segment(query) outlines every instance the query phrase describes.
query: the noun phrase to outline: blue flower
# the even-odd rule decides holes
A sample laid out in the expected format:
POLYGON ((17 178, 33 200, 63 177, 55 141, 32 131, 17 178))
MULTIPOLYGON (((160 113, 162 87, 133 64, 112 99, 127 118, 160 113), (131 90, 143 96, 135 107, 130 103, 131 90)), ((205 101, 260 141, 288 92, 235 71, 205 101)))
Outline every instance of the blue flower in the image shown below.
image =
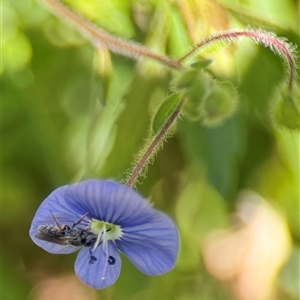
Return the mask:
POLYGON ((163 213, 153 209, 151 205, 136 192, 127 186, 112 181, 100 180, 87 180, 74 185, 68 185, 60 187, 53 192, 42 202, 33 219, 29 233, 32 240, 46 251, 55 254, 68 254, 80 249, 75 264, 75 271, 78 277, 86 284, 96 289, 102 289, 111 285, 116 281, 120 274, 121 262, 119 251, 123 252, 132 263, 142 272, 148 275, 160 275, 170 270, 176 262, 178 251, 178 231, 172 220, 163 213))

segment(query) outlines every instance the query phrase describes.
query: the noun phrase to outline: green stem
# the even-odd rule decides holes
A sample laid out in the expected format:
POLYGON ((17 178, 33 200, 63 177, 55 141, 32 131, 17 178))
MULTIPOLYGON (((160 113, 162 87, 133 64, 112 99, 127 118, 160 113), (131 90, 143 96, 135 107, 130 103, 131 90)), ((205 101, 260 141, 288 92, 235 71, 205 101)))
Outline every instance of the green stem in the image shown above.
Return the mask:
POLYGON ((179 116, 184 100, 183 98, 168 120, 161 129, 160 131, 154 138, 141 158, 133 169, 126 183, 127 186, 132 187, 137 179, 151 160, 151 159, 155 154, 157 152, 157 148, 161 146, 165 136, 167 135, 171 127, 175 122, 179 116))
MULTIPOLYGON (((104 44, 107 48, 116 53, 133 58, 147 57, 157 61, 168 67, 181 71, 184 70, 183 62, 197 51, 210 44, 217 41, 224 40, 230 42, 241 37, 247 37, 271 49, 276 54, 283 58, 286 61, 289 68, 289 79, 288 84, 289 90, 292 90, 296 74, 296 66, 293 47, 282 39, 275 36, 274 34, 260 30, 243 30, 229 31, 221 33, 208 37, 198 44, 188 53, 178 60, 174 60, 166 56, 158 54, 143 46, 133 42, 125 40, 108 33, 85 20, 56 0, 43 0, 61 19, 69 21, 73 24, 80 30, 87 35, 93 44, 99 43, 104 44)), ((156 153, 158 149, 162 144, 170 129, 179 116, 184 100, 181 100, 175 111, 171 115, 159 132, 150 142, 145 151, 131 172, 126 183, 127 186, 132 187, 138 178, 156 153)))
POLYGON ((136 59, 142 57, 146 57, 157 61, 161 63, 170 68, 179 70, 183 68, 182 64, 178 60, 174 60, 166 56, 158 54, 149 49, 148 48, 137 43, 125 40, 108 33, 92 24, 76 14, 64 5, 58 1, 54 0, 43 0, 56 14, 60 18, 63 20, 69 21, 85 34, 86 34, 93 44, 98 43, 104 44, 105 46, 113 52, 136 59))
POLYGON ((287 63, 289 70, 289 76, 288 84, 289 90, 292 90, 296 75, 296 64, 294 54, 295 47, 289 44, 282 38, 276 37, 274 34, 261 30, 248 29, 250 30, 239 30, 227 31, 210 36, 194 46, 192 50, 178 60, 182 62, 192 55, 193 55, 204 47, 214 42, 221 41, 225 41, 230 42, 241 37, 247 37, 264 46, 267 47, 282 58, 287 63))

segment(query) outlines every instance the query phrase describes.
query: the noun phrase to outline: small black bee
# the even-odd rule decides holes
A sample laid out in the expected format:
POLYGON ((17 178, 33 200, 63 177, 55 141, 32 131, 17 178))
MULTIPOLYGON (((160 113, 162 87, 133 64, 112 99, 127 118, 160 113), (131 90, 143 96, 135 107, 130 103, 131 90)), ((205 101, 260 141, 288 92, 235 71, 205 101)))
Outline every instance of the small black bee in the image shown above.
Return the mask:
MULTIPOLYGON (((91 254, 91 249, 94 245, 97 239, 97 235, 89 231, 89 228, 85 229, 82 229, 75 227, 77 225, 86 217, 87 213, 83 216, 76 222, 71 227, 67 225, 61 225, 54 216, 50 210, 50 212, 54 220, 55 226, 47 225, 42 225, 38 227, 35 237, 41 240, 61 245, 66 246, 70 245, 78 247, 90 247, 90 252, 91 254)), ((98 259, 91 255, 90 263, 92 263, 98 259)))
POLYGON ((84 229, 72 228, 67 225, 62 225, 61 230, 53 226, 43 225, 38 227, 38 231, 34 236, 39 239, 57 244, 66 246, 71 245, 79 247, 81 246, 88 247, 92 247, 96 241, 97 237, 96 235, 84 229))

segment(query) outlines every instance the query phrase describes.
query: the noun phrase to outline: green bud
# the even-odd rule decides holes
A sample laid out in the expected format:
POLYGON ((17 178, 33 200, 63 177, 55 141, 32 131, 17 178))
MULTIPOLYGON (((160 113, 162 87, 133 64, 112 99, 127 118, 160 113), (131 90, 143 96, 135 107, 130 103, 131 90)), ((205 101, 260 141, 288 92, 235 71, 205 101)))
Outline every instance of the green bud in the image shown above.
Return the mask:
POLYGON ((284 87, 280 87, 279 92, 277 92, 276 99, 274 102, 273 111, 273 115, 275 120, 277 124, 293 130, 300 130, 300 95, 298 87, 294 87, 293 91, 288 90, 286 86, 282 86, 284 87))
POLYGON ((237 107, 237 103, 238 95, 235 87, 231 83, 227 82, 215 82, 209 94, 203 101, 201 105, 201 111, 204 124, 209 125, 218 125, 220 124, 234 113, 237 107))
POLYGON ((197 83, 187 88, 184 95, 185 97, 185 103, 183 109, 183 110, 187 118, 188 118, 192 121, 196 121, 200 119, 201 117, 201 112, 202 108, 201 107, 202 103, 207 97, 210 94, 211 90, 212 85, 213 87, 214 82, 211 76, 206 72, 202 72, 199 74, 197 74, 197 83))
POLYGON ((213 61, 204 59, 200 59, 200 60, 192 64, 190 68, 179 75, 179 76, 174 82, 174 88, 183 94, 185 101, 183 109, 185 116, 192 121, 196 121, 202 118, 205 124, 217 124, 222 122, 222 120, 232 115, 236 108, 237 91, 232 84, 223 82, 216 82, 210 74, 204 69, 213 61))
POLYGON ((182 72, 174 81, 174 83, 175 89, 179 89, 179 90, 194 86, 199 84, 199 79, 202 80, 199 77, 205 68, 212 63, 212 60, 205 59, 201 58, 196 62, 192 64, 190 68, 182 72))

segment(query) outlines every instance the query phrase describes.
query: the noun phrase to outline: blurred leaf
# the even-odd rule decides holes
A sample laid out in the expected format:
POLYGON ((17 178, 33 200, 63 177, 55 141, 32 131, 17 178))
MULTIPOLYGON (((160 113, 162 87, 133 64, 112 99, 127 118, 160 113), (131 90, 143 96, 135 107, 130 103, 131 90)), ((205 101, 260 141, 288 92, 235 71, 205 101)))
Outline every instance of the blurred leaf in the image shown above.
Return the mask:
POLYGON ((5 42, 2 46, 3 46, 2 55, 4 63, 2 67, 7 69, 9 71, 13 70, 17 70, 23 67, 28 64, 31 58, 32 52, 31 44, 26 36, 23 33, 17 32, 7 40, 5 42))
POLYGON ((29 294, 30 288, 29 282, 24 271, 21 268, 20 261, 19 257, 17 262, 15 257, 13 261, 6 255, 8 254, 4 251, 1 251, 1 272, 6 275, 1 277, 1 291, 0 293, 1 299, 10 300, 23 299, 27 299, 27 295, 29 294), (16 269, 16 263, 20 264, 16 269))
POLYGON ((299 155, 300 151, 300 146, 299 141, 300 137, 299 132, 292 132, 288 130, 285 130, 279 129, 275 131, 278 145, 278 149, 280 153, 281 157, 284 161, 287 164, 288 168, 292 170, 295 177, 295 178, 299 178, 300 176, 299 163, 300 159, 299 155))
POLYGON ((115 145, 105 164, 103 176, 108 177, 114 176, 114 178, 123 179, 125 170, 129 168, 134 156, 139 150, 142 147, 150 125, 149 104, 150 100, 157 102, 162 99, 156 97, 158 91, 165 85, 165 81, 161 78, 157 79, 150 75, 146 77, 138 74, 125 97, 126 106, 123 112, 117 122, 118 131, 115 145))
POLYGON ((191 123, 184 121, 179 124, 180 132, 180 136, 185 154, 191 164, 201 173, 206 174, 208 180, 225 199, 230 199, 234 198, 237 189, 238 169, 238 163, 243 154, 245 145, 245 137, 243 133, 243 130, 236 120, 230 119, 221 126, 217 128, 204 128, 199 122, 191 123))
POLYGON ((181 232, 182 240, 182 247, 178 264, 182 268, 187 269, 196 267, 200 265, 199 257, 200 245, 202 241, 211 230, 221 228, 227 223, 225 204, 222 198, 214 188, 207 183, 201 177, 193 175, 189 183, 184 187, 180 193, 176 208, 176 218, 181 232))
POLYGON ((297 20, 297 16, 295 8, 295 4, 292 0, 280 1, 271 1, 273 2, 254 0, 249 0, 248 6, 252 7, 251 11, 252 11, 254 15, 258 16, 261 18, 266 19, 276 24, 280 24, 285 27, 294 27, 297 20))
POLYGON ((132 66, 119 58, 118 61, 115 65, 108 84, 107 97, 105 103, 101 104, 96 103, 91 112, 91 122, 88 142, 87 163, 90 167, 88 168, 89 176, 100 173, 106 159, 112 150, 115 142, 117 128, 116 123, 117 120, 124 108, 125 103, 123 98, 132 82, 133 78, 132 66))
POLYGON ((300 130, 300 89, 296 86, 291 92, 285 83, 277 92, 274 97, 273 104, 273 115, 275 120, 279 126, 283 126, 289 129, 294 130, 300 130))
POLYGON ((130 1, 115 0, 105 1, 100 1, 88 0, 83 2, 79 0, 69 0, 65 2, 67 2, 71 7, 80 12, 78 13, 87 18, 92 22, 98 23, 100 27, 101 27, 109 32, 125 38, 131 38, 134 34, 134 30, 129 11, 130 7, 130 1))
POLYGON ((299 287, 300 277, 300 249, 298 248, 294 248, 288 261, 285 265, 281 271, 279 278, 280 282, 279 280, 280 287, 286 295, 292 299, 296 299, 295 300, 300 298, 300 291, 299 287))
POLYGON ((184 22, 181 17, 179 12, 178 11, 175 7, 171 7, 169 11, 170 16, 169 17, 169 21, 171 25, 169 36, 168 44, 169 46, 169 53, 171 57, 179 58, 180 57, 186 53, 189 49, 191 45, 191 42, 186 30, 186 28, 184 22))

